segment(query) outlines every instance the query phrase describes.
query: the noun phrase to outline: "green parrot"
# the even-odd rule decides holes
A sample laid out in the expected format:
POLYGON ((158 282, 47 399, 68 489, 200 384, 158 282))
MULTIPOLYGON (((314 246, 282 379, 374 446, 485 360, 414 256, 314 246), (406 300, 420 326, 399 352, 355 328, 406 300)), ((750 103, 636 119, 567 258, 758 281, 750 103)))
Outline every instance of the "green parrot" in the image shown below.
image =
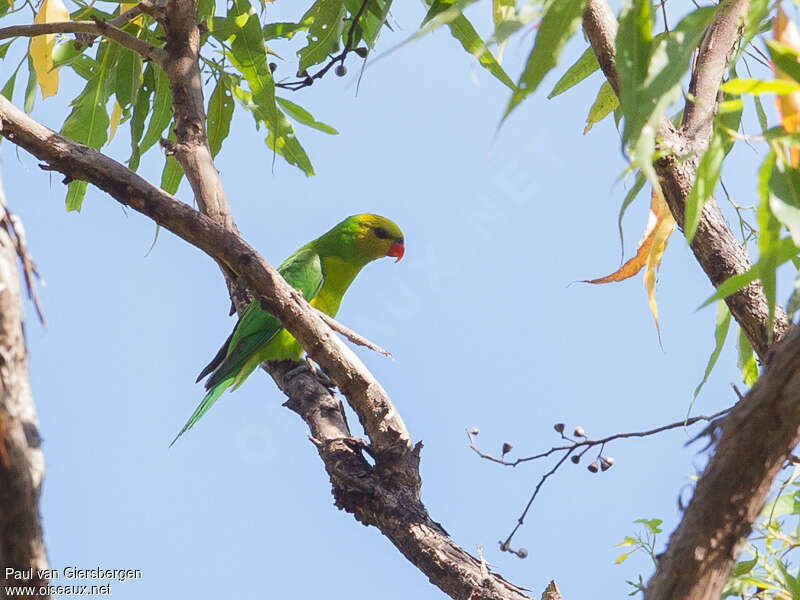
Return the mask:
MULTIPOLYGON (((300 248, 282 263, 277 270, 291 286, 299 290, 311 305, 331 316, 337 313, 344 294, 360 270, 371 261, 386 256, 400 260, 404 254, 404 238, 401 229, 388 218, 372 214, 358 214, 345 219, 323 235, 300 248)), ((207 394, 172 442, 170 447, 205 414, 224 391, 230 387, 237 389, 262 361, 301 360, 303 348, 272 314, 262 309, 258 300, 254 299, 240 317, 233 331, 211 362, 201 371, 198 381, 211 374, 205 385, 207 394)))

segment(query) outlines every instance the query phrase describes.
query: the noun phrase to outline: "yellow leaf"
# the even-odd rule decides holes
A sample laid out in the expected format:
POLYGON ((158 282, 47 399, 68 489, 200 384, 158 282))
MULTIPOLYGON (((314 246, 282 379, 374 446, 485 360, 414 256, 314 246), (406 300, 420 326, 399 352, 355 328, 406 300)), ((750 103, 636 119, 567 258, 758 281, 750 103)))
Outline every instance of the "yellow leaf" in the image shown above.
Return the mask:
POLYGON ((110 130, 108 139, 108 143, 110 143, 114 137, 118 126, 121 120, 122 114, 122 109, 119 103, 115 101, 114 105, 110 119, 110 130))
POLYGON ((654 318, 660 343, 660 329, 658 321, 657 307, 654 296, 655 274, 658 269, 670 235, 674 229, 675 222, 665 200, 653 190, 651 198, 651 205, 647 225, 643 236, 638 246, 636 255, 623 264, 617 271, 604 277, 591 280, 583 280, 587 283, 600 284, 625 280, 637 274, 641 269, 645 267, 644 284, 647 291, 650 308, 654 318))
MULTIPOLYGON (((121 14, 134 7, 139 3, 133 2, 135 3, 129 3, 121 2, 120 5, 120 14, 121 14)), ((136 24, 140 24, 142 18, 140 14, 129 22, 136 24)))
MULTIPOLYGON (((31 41, 29 50, 35 72, 40 85, 43 99, 56 94, 58 89, 58 71, 53 69, 52 51, 55 45, 55 34, 48 34, 34 37, 31 41)), ((44 0, 34 18, 34 24, 70 21, 70 16, 62 0, 44 0)))
POLYGON ((651 201, 651 215, 655 214, 656 222, 652 243, 647 258, 644 276, 644 285, 647 292, 650 309, 654 319, 660 344, 661 340, 657 306, 654 295, 655 279, 656 273, 659 268, 670 236, 675 226, 675 221, 665 201, 654 192, 651 201))
POLYGON ((627 552, 618 556, 614 564, 619 564, 621 563, 628 558, 628 556, 633 552, 627 552))
MULTIPOLYGON (((800 127, 800 92, 795 92, 776 97, 776 108, 784 129, 789 132, 798 131, 800 127)), ((800 35, 794 23, 789 19, 780 6, 773 24, 773 35, 774 39, 794 50, 800 52, 800 35)), ((792 166, 798 166, 800 162, 800 148, 796 146, 790 146, 790 159, 792 166)), ((772 68, 777 78, 793 81, 792 79, 773 64, 772 68)))

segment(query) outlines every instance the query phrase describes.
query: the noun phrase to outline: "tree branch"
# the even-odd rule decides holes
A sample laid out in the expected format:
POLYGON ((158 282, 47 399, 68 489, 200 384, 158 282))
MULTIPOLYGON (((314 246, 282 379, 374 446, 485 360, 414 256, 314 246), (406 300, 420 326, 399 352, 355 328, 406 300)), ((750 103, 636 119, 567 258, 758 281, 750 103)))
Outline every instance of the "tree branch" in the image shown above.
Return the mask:
MULTIPOLYGON (((662 147, 669 150, 664 157, 654 163, 666 199, 674 218, 680 227, 684 225, 686 200, 693 185, 700 156, 709 144, 715 99, 728 58, 737 39, 739 21, 748 4, 748 0, 727 0, 721 5, 702 45, 691 87, 698 94, 697 102, 688 104, 683 128, 678 130, 665 118, 657 133, 662 147), (679 159, 688 155, 693 157, 687 160, 679 159)), ((726 222, 713 198, 707 198, 691 248, 701 266, 716 288, 732 276, 748 271, 752 263, 726 222)), ((767 330, 768 306, 762 286, 755 282, 725 299, 731 312, 747 336, 762 363, 768 362, 770 344, 782 338, 788 330, 789 322, 781 307, 776 307, 772 332, 767 330)), ((618 25, 606 0, 588 0, 583 19, 583 27, 603 71, 616 92, 619 88, 619 76, 615 67, 615 38, 618 25)))
MULTIPOLYGON (((710 462, 699 481, 692 500, 670 542, 645 593, 646 600, 710 600, 719 598, 743 543, 748 536, 775 477, 789 454, 800 440, 800 328, 789 331, 789 321, 778 306, 772 331, 767 330, 767 302, 761 285, 753 283, 725 300, 766 367, 755 386, 724 420, 721 438, 710 462)), ((685 202, 695 178, 698 158, 709 144, 718 89, 734 44, 739 39, 739 23, 749 4, 747 0, 727 0, 721 4, 700 48, 691 84, 696 101, 688 104, 681 131, 665 121, 659 129, 660 144, 672 152, 654 164, 675 221, 683 226, 685 202), (694 158, 681 162, 676 156, 689 154, 694 158)), ((752 267, 748 257, 726 224, 713 198, 706 201, 691 248, 714 286, 752 267)), ((617 26, 605 0, 589 0, 584 17, 584 28, 602 68, 612 85, 619 80, 614 68, 614 39, 610 36, 617 26)))
POLYGON ((318 315, 331 329, 340 333, 353 343, 362 346, 379 353, 389 358, 393 358, 392 354, 363 336, 354 331, 348 327, 340 323, 325 313, 315 308, 318 315))
POLYGON ((331 477, 336 503, 366 524, 376 525, 433 583, 458 600, 523 600, 528 598, 521 589, 511 585, 451 541, 442 527, 430 518, 419 497, 420 481, 418 468, 420 444, 413 448, 406 427, 383 389, 352 351, 329 329, 297 291, 291 288, 282 277, 236 234, 161 190, 109 157, 47 129, 0 96, 0 134, 70 178, 89 181, 121 203, 145 215, 226 266, 276 316, 339 387, 356 412, 371 443, 353 439, 337 399, 311 375, 299 374, 286 380, 285 373, 293 363, 273 364, 272 375, 290 399, 287 405, 302 416, 311 429, 313 439, 331 477), (375 460, 374 467, 363 458, 362 450, 368 450, 375 460))
POLYGON ((649 582, 645 596, 647 600, 673 600, 677 598, 696 600, 714 600, 718 599, 753 524, 764 504, 774 479, 800 440, 800 328, 794 327, 784 340, 775 346, 773 358, 749 393, 733 409, 722 425, 722 432, 713 457, 699 480, 692 499, 677 530, 671 536, 666 553, 660 557, 655 575, 649 582))
MULTIPOLYGON (((39 502, 45 469, 38 430, 38 423, 28 374, 23 325, 24 314, 17 265, 17 245, 5 227, 0 229, 0 272, 2 276, 0 295, 0 563, 0 590, 4 590, 6 585, 30 585, 36 588, 32 598, 51 598, 50 594, 41 594, 39 586, 47 586, 49 580, 39 577, 37 571, 47 569, 48 565, 39 512, 39 502), (33 569, 32 578, 25 581, 6 576, 6 568, 22 571, 33 569)), ((0 208, 5 209, 4 201, 0 194, 0 208)))
POLYGON ((88 34, 95 36, 102 35, 135 52, 155 63, 161 65, 165 58, 165 51, 120 29, 109 22, 98 20, 93 22, 85 21, 75 21, 56 23, 47 23, 27 25, 19 25, 0 28, 0 40, 15 37, 34 37, 42 35, 61 33, 88 34))
POLYGON ((175 157, 180 164, 191 186, 200 211, 233 232, 237 230, 208 144, 206 128, 206 115, 204 110, 202 80, 199 66, 200 32, 198 28, 195 2, 171 0, 167 4, 164 26, 167 39, 165 48, 166 56, 163 66, 170 82, 173 99, 176 141, 174 145, 175 157))

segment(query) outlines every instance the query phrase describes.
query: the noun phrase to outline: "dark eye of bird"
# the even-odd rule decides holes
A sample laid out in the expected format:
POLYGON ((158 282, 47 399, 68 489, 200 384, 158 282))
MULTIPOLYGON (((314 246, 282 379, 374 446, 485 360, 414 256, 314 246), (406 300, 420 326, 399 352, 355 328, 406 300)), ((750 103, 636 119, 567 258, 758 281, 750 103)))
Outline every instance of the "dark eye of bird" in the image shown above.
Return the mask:
POLYGON ((379 227, 374 230, 376 237, 380 238, 381 239, 386 239, 390 237, 390 234, 384 229, 379 227))

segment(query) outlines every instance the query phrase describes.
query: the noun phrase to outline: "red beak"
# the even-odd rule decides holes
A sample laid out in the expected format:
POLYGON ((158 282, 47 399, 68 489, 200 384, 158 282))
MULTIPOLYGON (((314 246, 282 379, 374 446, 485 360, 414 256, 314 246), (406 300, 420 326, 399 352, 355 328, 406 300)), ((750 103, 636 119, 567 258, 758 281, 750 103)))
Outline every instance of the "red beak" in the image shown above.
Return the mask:
POLYGON ((394 242, 390 247, 388 251, 386 256, 392 257, 396 257, 396 262, 398 262, 403 258, 404 254, 404 244, 399 242, 394 242))

